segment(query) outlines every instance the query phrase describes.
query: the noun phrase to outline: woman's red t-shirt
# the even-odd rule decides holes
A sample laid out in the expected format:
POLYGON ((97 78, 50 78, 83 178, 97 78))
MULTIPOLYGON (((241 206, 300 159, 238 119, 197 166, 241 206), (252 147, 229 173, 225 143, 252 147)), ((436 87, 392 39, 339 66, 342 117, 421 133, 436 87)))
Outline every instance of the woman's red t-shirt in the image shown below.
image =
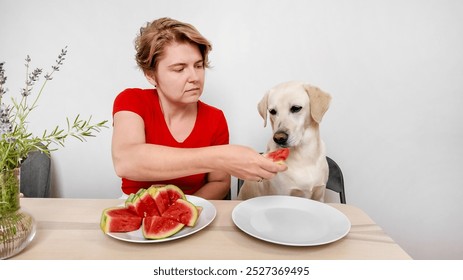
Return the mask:
MULTIPOLYGON (((146 143, 162 145, 173 147, 188 148, 194 148, 227 144, 229 143, 229 135, 227 123, 224 115, 222 111, 198 100, 198 109, 197 118, 193 129, 189 136, 181 143, 177 142, 170 132, 166 123, 161 109, 157 92, 155 89, 145 89, 131 88, 123 91, 115 98, 113 109, 113 115, 120 111, 131 111, 141 116, 144 121, 145 131, 146 143)), ((147 188, 154 184, 173 184, 179 187, 187 194, 193 194, 206 183, 206 174, 198 174, 194 175, 162 181, 133 181, 122 177, 122 191, 126 194, 135 193, 141 188, 147 188)))

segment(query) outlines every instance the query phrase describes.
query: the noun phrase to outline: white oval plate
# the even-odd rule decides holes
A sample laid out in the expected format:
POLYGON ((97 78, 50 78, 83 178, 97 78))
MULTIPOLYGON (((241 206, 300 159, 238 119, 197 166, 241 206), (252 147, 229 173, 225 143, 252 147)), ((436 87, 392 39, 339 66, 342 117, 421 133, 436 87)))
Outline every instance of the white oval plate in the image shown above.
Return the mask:
POLYGON ((201 230, 207 226, 215 219, 217 211, 214 205, 209 201, 199 197, 194 196, 186 195, 187 200, 197 206, 201 206, 203 208, 196 223, 194 227, 185 227, 177 233, 169 237, 163 239, 159 239, 153 240, 144 238, 141 228, 138 230, 129 232, 121 233, 112 232, 106 233, 112 237, 124 241, 136 243, 154 243, 165 242, 170 241, 188 236, 197 232, 201 230))
POLYGON ((351 227, 351 223, 343 213, 331 206, 320 202, 304 198, 274 195, 275 196, 262 196, 243 201, 236 206, 232 213, 232 218, 236 226, 246 233, 256 238, 269 242, 283 245, 294 246, 313 246, 327 244, 338 240, 347 235, 351 227))

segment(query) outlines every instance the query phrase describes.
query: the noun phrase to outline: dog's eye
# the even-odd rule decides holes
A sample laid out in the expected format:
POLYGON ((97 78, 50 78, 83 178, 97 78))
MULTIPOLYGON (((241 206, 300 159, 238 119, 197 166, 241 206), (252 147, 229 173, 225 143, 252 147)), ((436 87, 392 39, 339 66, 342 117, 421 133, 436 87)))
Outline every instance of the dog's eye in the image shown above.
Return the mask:
POLYGON ((295 113, 299 112, 302 108, 302 106, 299 106, 295 105, 290 108, 291 113, 295 113))
POLYGON ((274 109, 270 109, 269 112, 271 115, 274 115, 278 112, 274 109))

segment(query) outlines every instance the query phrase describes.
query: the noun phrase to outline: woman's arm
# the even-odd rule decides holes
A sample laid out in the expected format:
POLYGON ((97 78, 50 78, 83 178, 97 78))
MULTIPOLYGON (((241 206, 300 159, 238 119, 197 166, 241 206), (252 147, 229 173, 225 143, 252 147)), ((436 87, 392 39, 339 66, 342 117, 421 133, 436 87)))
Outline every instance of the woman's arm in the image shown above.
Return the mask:
POLYGON ((159 145, 149 144, 145 143, 144 123, 143 119, 137 114, 129 111, 121 111, 114 115, 112 146, 112 154, 115 171, 118 176, 138 181, 145 181, 162 180, 181 177, 194 174, 211 172, 212 170, 205 165, 201 159, 201 152, 197 149, 187 149, 175 148, 159 145))
POLYGON ((221 171, 217 171, 208 173, 207 178, 207 183, 194 194, 195 195, 206 199, 219 200, 223 199, 228 193, 230 189, 231 178, 229 174, 221 171))
POLYGON ((249 147, 234 145, 225 145, 200 148, 176 148, 145 143, 144 123, 142 118, 136 113, 125 111, 120 111, 114 115, 113 124, 112 153, 114 166, 117 176, 137 181, 155 181, 164 180, 202 173, 208 173, 220 171, 239 178, 251 180, 270 179, 278 172, 286 170, 286 166, 277 164, 264 157, 249 147))

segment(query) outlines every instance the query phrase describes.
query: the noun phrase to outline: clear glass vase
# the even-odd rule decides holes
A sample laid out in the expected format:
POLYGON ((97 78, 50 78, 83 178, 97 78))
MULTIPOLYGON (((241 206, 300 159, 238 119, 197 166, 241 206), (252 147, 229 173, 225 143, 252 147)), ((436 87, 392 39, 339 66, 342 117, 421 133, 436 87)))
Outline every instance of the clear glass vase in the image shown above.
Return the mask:
POLYGON ((6 170, 0 171, 0 259, 7 259, 21 252, 34 238, 36 231, 36 222, 30 214, 20 210, 20 198, 19 177, 20 169, 18 168, 12 170, 6 170))

